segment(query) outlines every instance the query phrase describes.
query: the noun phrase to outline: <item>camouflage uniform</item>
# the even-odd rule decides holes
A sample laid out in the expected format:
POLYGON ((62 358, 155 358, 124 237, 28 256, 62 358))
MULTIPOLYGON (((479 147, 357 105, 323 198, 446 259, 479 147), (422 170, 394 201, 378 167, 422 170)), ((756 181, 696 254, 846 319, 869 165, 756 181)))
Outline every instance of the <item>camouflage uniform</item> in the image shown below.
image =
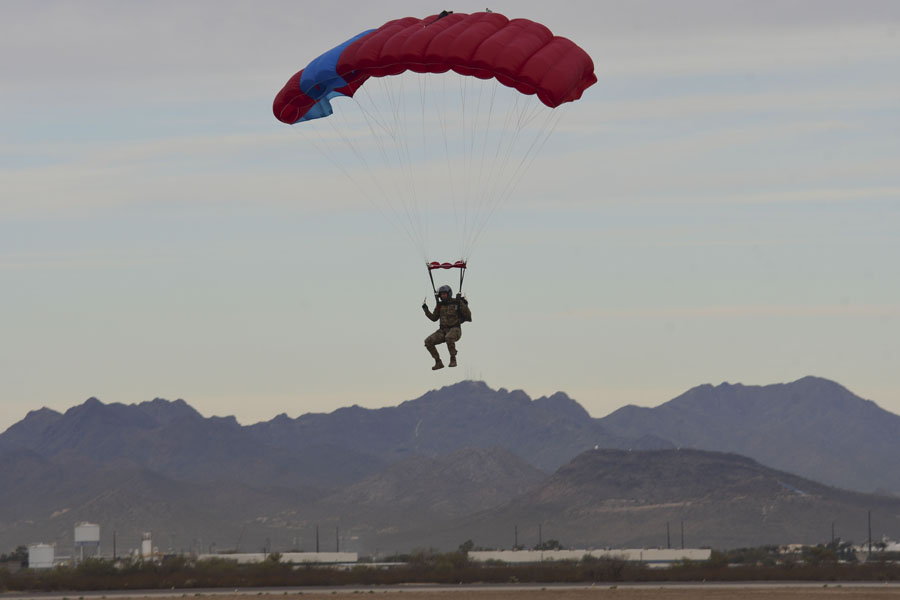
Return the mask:
POLYGON ((432 321, 440 321, 440 328, 425 339, 425 346, 436 362, 440 363, 440 357, 435 345, 446 342, 452 360, 457 354, 455 344, 461 337, 461 322, 471 320, 471 312, 465 300, 457 298, 438 303, 433 312, 423 305, 423 309, 427 317, 432 321))

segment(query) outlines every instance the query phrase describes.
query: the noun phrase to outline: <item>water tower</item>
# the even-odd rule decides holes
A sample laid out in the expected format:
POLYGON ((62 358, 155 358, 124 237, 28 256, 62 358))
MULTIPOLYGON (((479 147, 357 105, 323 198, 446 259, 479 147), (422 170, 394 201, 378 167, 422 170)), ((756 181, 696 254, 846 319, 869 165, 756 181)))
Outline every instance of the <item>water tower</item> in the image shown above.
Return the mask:
POLYGON ((141 556, 144 558, 151 558, 153 554, 152 547, 152 540, 150 532, 145 532, 142 534, 141 551, 141 556))
POLYGON ((100 553, 100 526, 97 524, 82 522, 75 525, 74 537, 75 547, 75 555, 78 561, 82 561, 87 557, 99 557, 100 553))

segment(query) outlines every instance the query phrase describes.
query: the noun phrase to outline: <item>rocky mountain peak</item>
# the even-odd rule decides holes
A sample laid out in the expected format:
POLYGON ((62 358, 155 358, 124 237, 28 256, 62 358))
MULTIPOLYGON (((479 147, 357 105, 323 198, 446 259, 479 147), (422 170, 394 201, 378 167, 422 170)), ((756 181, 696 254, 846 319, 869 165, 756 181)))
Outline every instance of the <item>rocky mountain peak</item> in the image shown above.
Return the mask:
POLYGON ((541 397, 534 400, 535 406, 544 410, 552 412, 559 416, 574 420, 592 419, 583 406, 563 392, 557 392, 548 397, 541 397))
POLYGON ((154 400, 147 402, 140 403, 138 406, 143 412, 150 416, 157 422, 164 425, 183 420, 188 420, 203 419, 202 415, 182 399, 171 401, 161 398, 155 398, 154 400))

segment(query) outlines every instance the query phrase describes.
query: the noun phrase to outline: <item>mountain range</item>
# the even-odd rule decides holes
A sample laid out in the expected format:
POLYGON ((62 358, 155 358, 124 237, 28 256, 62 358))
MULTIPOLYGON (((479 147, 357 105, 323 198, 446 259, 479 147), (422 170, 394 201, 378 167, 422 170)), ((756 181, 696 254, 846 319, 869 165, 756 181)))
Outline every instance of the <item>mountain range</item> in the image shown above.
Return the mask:
POLYGON ((624 437, 639 435, 661 438, 676 446, 732 452, 754 458, 764 464, 837 486, 855 490, 899 494, 900 487, 900 417, 881 408, 872 401, 862 399, 835 382, 815 377, 807 377, 791 383, 762 386, 732 385, 725 383, 718 386, 704 385, 692 389, 672 400, 655 408, 627 406, 598 421, 610 431, 624 437))
POLYGON ((833 522, 840 523, 838 535, 863 540, 866 512, 872 509, 881 534, 900 535, 900 468, 900 418, 827 379, 808 377, 791 383, 763 386, 701 385, 655 408, 628 406, 597 420, 563 392, 533 400, 521 391, 494 390, 481 382, 462 382, 385 409, 346 407, 327 414, 281 415, 262 423, 242 427, 234 418, 204 417, 182 400, 155 400, 134 405, 106 404, 93 398, 62 413, 46 409, 34 411, 0 435, 0 550, 43 540, 70 549, 75 521, 101 522, 105 551, 112 552, 113 531, 120 548, 136 548, 142 531, 152 531, 160 549, 344 549, 383 553, 428 545, 451 549, 469 537, 480 546, 534 545, 540 536, 579 546, 664 545, 666 527, 683 527, 690 544, 723 547, 766 543, 823 542, 833 522))

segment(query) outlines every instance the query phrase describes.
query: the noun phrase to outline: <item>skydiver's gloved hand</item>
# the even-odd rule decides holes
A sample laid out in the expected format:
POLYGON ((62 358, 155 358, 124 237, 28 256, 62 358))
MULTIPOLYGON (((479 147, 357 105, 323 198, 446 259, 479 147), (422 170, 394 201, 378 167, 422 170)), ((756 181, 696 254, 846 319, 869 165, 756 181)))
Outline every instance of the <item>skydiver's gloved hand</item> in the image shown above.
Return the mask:
POLYGON ((461 293, 457 293, 456 298, 457 300, 461 301, 465 304, 467 304, 467 301, 465 297, 462 297, 461 293))

